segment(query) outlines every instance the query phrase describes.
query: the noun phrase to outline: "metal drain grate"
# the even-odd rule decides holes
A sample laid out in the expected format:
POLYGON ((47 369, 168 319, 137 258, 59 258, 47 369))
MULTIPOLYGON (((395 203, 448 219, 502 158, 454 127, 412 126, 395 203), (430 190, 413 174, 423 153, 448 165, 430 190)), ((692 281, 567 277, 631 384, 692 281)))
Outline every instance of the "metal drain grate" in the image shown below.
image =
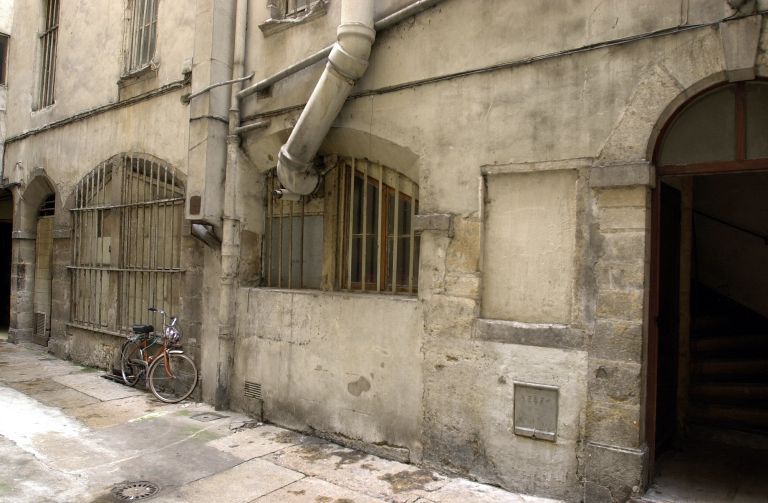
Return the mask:
POLYGON ((244 386, 244 396, 247 398, 252 398, 262 400, 262 385, 259 383, 249 382, 251 381, 245 381, 244 386))
POLYGON ((217 413, 200 413, 192 416, 191 415, 191 419, 202 422, 208 422, 228 417, 217 413))
POLYGON ((134 481, 132 482, 125 482, 114 486, 111 492, 114 499, 118 502, 147 500, 157 495, 160 489, 159 485, 146 481, 134 481))

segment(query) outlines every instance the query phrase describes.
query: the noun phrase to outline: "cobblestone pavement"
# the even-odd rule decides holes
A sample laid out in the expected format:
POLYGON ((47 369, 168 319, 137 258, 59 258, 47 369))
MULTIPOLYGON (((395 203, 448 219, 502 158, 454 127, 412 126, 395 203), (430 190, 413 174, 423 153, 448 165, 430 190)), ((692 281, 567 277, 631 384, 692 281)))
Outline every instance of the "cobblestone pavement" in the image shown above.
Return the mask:
POLYGON ((216 411, 202 403, 162 404, 141 387, 133 389, 103 378, 101 372, 54 358, 37 346, 0 343, 0 464, 0 502, 29 503, 58 502, 107 503, 117 501, 110 491, 118 484, 131 481, 147 481, 159 486, 159 493, 149 501, 157 503, 225 503, 230 502, 291 503, 295 502, 338 503, 408 502, 419 503, 482 502, 545 503, 553 500, 522 495, 409 465, 387 460, 271 425, 258 423, 241 414, 216 411))

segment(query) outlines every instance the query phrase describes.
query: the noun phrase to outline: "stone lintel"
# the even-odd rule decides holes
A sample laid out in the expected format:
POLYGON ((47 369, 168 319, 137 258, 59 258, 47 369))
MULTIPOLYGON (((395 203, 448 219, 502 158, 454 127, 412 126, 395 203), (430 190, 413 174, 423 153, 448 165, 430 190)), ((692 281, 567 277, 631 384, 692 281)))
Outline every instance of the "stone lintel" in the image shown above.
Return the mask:
POLYGON ((587 337, 585 331, 564 325, 552 324, 536 324, 511 321, 484 319, 477 319, 474 324, 473 331, 473 338, 486 341, 571 350, 585 350, 587 337))
POLYGON ((648 449, 644 447, 639 449, 631 449, 596 443, 588 442, 586 447, 585 470, 586 478, 585 501, 591 503, 612 503, 616 501, 626 501, 630 498, 640 496, 646 482, 646 473, 648 465, 648 449))
POLYGON ((592 167, 590 177, 590 186, 593 188, 609 188, 639 186, 655 186, 655 170, 654 166, 647 162, 635 162, 637 163, 602 165, 592 167))
POLYGON ((759 14, 726 22, 720 23, 719 30, 724 53, 726 75, 730 82, 735 82, 754 79, 756 75, 756 60, 758 52, 762 18, 759 14))
POLYGON ((12 234, 12 239, 27 240, 36 240, 36 233, 27 231, 13 231, 12 234))
POLYGON ((413 224, 415 231, 427 231, 450 232, 451 226, 451 214, 420 214, 415 216, 413 224))
POLYGON ((556 171, 589 168, 594 163, 594 159, 587 157, 549 161, 543 161, 523 162, 498 164, 480 166, 482 175, 494 175, 511 174, 528 173, 544 171, 556 171))

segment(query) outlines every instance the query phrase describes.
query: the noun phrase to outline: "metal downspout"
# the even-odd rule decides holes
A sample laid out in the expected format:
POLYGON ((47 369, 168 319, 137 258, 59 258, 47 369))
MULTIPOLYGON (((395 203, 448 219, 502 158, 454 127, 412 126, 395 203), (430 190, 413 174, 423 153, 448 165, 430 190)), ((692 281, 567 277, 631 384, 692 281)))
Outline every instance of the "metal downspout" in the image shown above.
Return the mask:
POLYGON ((372 45, 375 39, 374 20, 374 0, 343 0, 341 8, 341 23, 337 30, 337 40, 329 56, 329 61, 297 123, 285 145, 281 147, 278 158, 277 173, 280 183, 290 192, 303 195, 312 194, 319 182, 319 176, 312 163, 321 144, 352 90, 356 82, 366 71, 372 45))
MULTIPOLYGON (((234 357, 234 346, 237 280, 239 269, 241 222, 237 213, 238 175, 238 153, 240 142, 239 135, 236 131, 240 124, 240 109, 237 94, 242 89, 242 80, 232 83, 228 123, 227 156, 225 171, 224 199, 222 227, 221 262, 221 285, 219 309, 218 356, 217 367, 217 381, 214 402, 215 410, 228 409, 230 404, 230 383, 234 357)), ((236 9, 232 74, 233 78, 244 74, 244 66, 248 0, 236 0, 236 9)))

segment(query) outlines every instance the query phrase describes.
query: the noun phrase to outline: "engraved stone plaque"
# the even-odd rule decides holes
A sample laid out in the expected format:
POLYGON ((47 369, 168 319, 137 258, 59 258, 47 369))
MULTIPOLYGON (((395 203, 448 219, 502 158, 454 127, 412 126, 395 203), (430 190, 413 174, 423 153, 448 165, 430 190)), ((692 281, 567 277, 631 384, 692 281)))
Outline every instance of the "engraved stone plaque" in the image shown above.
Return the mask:
POLYGON ((541 440, 556 441, 557 431, 559 390, 557 387, 519 383, 514 383, 514 434, 541 440))

